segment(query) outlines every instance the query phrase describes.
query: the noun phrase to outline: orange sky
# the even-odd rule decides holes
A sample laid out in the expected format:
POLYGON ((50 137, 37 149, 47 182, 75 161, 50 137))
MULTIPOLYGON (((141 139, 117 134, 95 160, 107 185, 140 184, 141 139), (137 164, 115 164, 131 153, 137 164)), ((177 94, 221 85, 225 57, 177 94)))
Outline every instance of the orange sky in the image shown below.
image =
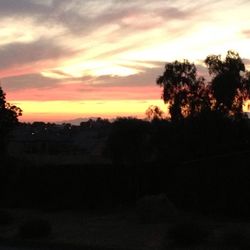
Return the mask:
POLYGON ((178 59, 188 59, 196 63, 201 74, 207 74, 202 61, 210 54, 225 54, 228 49, 236 50, 245 61, 247 67, 250 61, 250 20, 249 15, 250 1, 246 0, 178 0, 174 1, 158 0, 153 1, 145 0, 130 0, 126 1, 112 0, 103 1, 99 0, 0 0, 0 70, 1 84, 7 95, 7 100, 20 106, 25 111, 21 121, 43 120, 48 121, 57 121, 82 117, 96 116, 109 117, 127 115, 142 117, 150 104, 159 105, 166 110, 161 99, 161 90, 155 83, 157 76, 163 72, 164 63, 178 59))

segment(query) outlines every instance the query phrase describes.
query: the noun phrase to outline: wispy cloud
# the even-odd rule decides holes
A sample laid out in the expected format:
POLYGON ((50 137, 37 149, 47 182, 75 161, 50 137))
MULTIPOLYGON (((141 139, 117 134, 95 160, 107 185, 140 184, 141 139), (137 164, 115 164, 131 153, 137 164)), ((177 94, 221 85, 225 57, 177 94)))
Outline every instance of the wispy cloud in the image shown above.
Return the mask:
POLYGON ((37 62, 47 60, 53 59, 57 60, 62 57, 66 57, 75 53, 71 50, 54 43, 55 42, 45 39, 40 39, 34 42, 26 43, 15 43, 15 42, 5 45, 0 48, 0 54, 2 59, 0 66, 0 70, 10 67, 14 65, 18 65, 18 66, 37 62))
POLYGON ((7 77, 2 79, 2 85, 7 92, 9 92, 33 89, 49 88, 53 88, 63 81, 62 80, 46 78, 39 74, 26 74, 26 75, 7 77))

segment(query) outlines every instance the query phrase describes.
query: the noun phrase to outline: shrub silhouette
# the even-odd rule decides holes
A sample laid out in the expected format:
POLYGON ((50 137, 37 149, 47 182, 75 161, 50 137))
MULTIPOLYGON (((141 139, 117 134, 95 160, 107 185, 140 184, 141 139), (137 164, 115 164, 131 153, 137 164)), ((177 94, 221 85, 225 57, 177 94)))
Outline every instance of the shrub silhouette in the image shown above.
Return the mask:
POLYGON ((7 225, 11 223, 13 219, 11 215, 8 211, 2 210, 0 210, 0 225, 7 225))
POLYGON ((51 225, 49 222, 49 221, 42 219, 30 219, 23 223, 19 228, 19 235, 20 237, 25 239, 42 238, 48 237, 51 233, 52 229, 51 225))
POLYGON ((107 150, 110 154, 110 156, 114 163, 131 164, 141 162, 146 159, 147 153, 147 137, 145 136, 148 130, 148 122, 134 118, 118 118, 113 124, 112 128, 107 144, 107 150))
POLYGON ((8 134, 18 123, 18 117, 22 115, 22 110, 18 107, 14 105, 12 105, 6 101, 6 95, 0 86, 0 155, 4 155, 5 153, 6 139, 8 134))
POLYGON ((191 221, 184 221, 186 222, 179 223, 170 228, 168 232, 168 236, 174 245, 185 246, 191 246, 198 245, 205 241, 209 234, 209 230, 205 227, 207 226, 191 221))
POLYGON ((244 226, 238 225, 230 225, 225 228, 223 228, 220 236, 219 241, 220 245, 224 246, 239 247, 240 247, 241 250, 242 248, 249 249, 250 245, 250 233, 248 229, 244 226))
POLYGON ((165 194, 160 194, 158 195, 144 196, 137 201, 136 206, 137 217, 141 223, 153 223, 162 222, 168 218, 172 218, 176 216, 176 209, 173 203, 169 200, 165 194))

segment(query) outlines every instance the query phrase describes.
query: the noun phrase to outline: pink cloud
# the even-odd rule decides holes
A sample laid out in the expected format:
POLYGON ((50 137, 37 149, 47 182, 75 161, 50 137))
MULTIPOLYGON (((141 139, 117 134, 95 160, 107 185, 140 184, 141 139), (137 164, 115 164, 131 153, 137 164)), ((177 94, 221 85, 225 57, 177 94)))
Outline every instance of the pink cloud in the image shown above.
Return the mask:
POLYGON ((21 100, 40 101, 63 100, 114 100, 127 99, 129 100, 160 99, 161 95, 161 90, 158 86, 154 85, 150 86, 93 86, 80 84, 80 83, 77 84, 73 84, 61 85, 57 85, 52 88, 35 89, 35 88, 20 90, 14 90, 8 92, 8 100, 16 101, 21 100))

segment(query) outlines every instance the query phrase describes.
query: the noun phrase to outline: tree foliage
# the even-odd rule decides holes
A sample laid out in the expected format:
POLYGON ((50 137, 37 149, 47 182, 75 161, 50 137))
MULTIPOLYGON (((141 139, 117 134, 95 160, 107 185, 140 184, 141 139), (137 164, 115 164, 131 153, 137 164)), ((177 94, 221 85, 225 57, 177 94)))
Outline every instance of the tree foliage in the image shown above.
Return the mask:
POLYGON ((210 102, 208 89, 205 84, 204 78, 197 76, 197 69, 195 65, 187 60, 185 60, 182 62, 176 61, 172 63, 167 63, 165 66, 165 70, 163 74, 157 80, 157 84, 163 87, 163 92, 162 97, 165 103, 169 103, 169 110, 172 120, 178 121, 185 117, 190 116, 194 116, 198 113, 209 108, 210 106, 210 102))
POLYGON ((14 105, 12 105, 6 101, 6 95, 0 86, 0 130, 1 132, 5 131, 5 132, 10 129, 18 123, 18 117, 22 115, 22 110, 18 107, 14 105))
POLYGON ((150 105, 146 111, 146 115, 147 119, 152 121, 153 120, 158 120, 163 119, 164 112, 157 106, 153 105, 150 105))
POLYGON ((242 111, 243 103, 249 98, 250 90, 250 83, 249 72, 246 71, 245 66, 243 62, 238 53, 229 50, 224 61, 220 55, 211 55, 206 58, 205 63, 208 67, 209 73, 212 77, 212 79, 210 83, 211 87, 211 92, 215 100, 215 109, 227 115, 231 115, 238 116, 242 114, 243 110, 242 111))
POLYGON ((5 147, 5 143, 6 137, 11 130, 12 128, 18 124, 18 117, 22 115, 22 110, 18 107, 7 102, 6 99, 6 95, 0 86, 0 154, 4 152, 5 147))
POLYGON ((162 97, 165 103, 169 103, 169 111, 172 121, 177 121, 187 117, 194 117, 202 113, 212 111, 217 111, 227 116, 239 117, 243 113, 242 108, 244 101, 248 99, 250 92, 250 74, 246 70, 243 62, 238 53, 229 50, 224 61, 220 55, 210 55, 205 59, 205 63, 211 76, 211 82, 206 82, 204 78, 198 76, 196 65, 186 60, 182 62, 178 61, 166 64, 164 72, 155 82, 163 88, 162 97))
POLYGON ((148 143, 147 142, 148 139, 146 135, 148 131, 148 122, 134 118, 129 117, 127 118, 117 118, 112 125, 111 134, 110 132, 109 138, 107 143, 108 153, 114 163, 127 164, 131 164, 140 162, 147 157, 148 143))

